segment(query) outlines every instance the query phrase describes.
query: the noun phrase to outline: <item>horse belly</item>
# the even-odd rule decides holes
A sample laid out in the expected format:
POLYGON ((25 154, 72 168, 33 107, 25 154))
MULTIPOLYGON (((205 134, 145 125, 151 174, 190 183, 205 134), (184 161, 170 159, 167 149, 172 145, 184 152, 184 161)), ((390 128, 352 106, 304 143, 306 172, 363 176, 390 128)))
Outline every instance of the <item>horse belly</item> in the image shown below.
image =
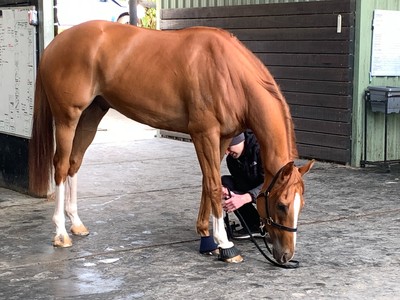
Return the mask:
POLYGON ((138 95, 122 97, 122 95, 111 97, 107 97, 105 94, 105 98, 112 107, 127 117, 138 122, 145 124, 154 128, 177 131, 187 133, 188 117, 181 102, 175 99, 165 99, 161 100, 158 98, 154 98, 149 95, 147 97, 143 91, 138 95))
POLYGON ((130 63, 128 70, 125 65, 120 65, 116 62, 103 65, 102 71, 106 80, 100 83, 101 87, 99 91, 103 96, 113 107, 126 116, 137 121, 148 125, 152 127, 183 132, 187 132, 188 118, 188 107, 193 107, 192 97, 185 96, 185 92, 190 85, 184 77, 175 75, 172 71, 163 69, 156 64, 148 63, 144 63, 149 60, 139 54, 131 55, 137 59, 130 63))

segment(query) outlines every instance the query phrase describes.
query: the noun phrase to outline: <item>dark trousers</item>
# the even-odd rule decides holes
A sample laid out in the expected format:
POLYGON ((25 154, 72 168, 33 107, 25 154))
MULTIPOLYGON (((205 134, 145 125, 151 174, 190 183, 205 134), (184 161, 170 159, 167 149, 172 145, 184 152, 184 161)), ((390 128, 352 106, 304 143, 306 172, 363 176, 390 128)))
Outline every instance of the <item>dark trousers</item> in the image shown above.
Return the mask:
MULTIPOLYGON (((249 228, 252 232, 258 232, 260 223, 259 216, 258 212, 253 203, 247 203, 233 212, 238 216, 238 211, 246 223, 249 228)), ((243 194, 248 193, 246 192, 252 188, 250 187, 245 190, 238 190, 234 180, 232 176, 228 175, 221 176, 222 185, 230 190, 236 194, 243 194)), ((244 229, 246 227, 242 224, 241 224, 244 229)), ((239 221, 241 219, 238 217, 239 221)))

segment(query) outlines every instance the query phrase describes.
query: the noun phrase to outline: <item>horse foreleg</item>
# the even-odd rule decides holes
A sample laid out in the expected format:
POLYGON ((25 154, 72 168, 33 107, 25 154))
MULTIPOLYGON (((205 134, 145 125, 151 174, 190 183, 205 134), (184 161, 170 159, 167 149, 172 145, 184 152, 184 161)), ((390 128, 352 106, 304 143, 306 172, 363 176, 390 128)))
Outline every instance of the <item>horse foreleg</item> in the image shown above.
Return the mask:
MULTIPOLYGON (((197 230, 202 238, 202 243, 209 235, 209 219, 211 211, 213 218, 213 231, 214 241, 217 243, 220 250, 219 259, 228 262, 241 262, 243 259, 233 243, 228 240, 227 234, 224 225, 221 200, 221 190, 220 167, 221 156, 219 135, 212 133, 203 133, 196 135, 192 134, 192 138, 203 174, 203 184, 202 195, 197 224, 197 230)), ((203 247, 200 244, 200 249, 203 247)))
MULTIPOLYGON (((233 243, 228 241, 227 233, 225 228, 225 224, 221 213, 221 217, 217 217, 213 216, 213 231, 215 239, 219 242, 221 248, 226 249, 234 247, 233 243)), ((221 139, 220 142, 220 164, 221 164, 223 157, 224 159, 225 152, 228 147, 230 140, 231 139, 225 140, 227 139, 221 139)), ((222 203, 221 206, 222 208, 222 203)))
POLYGON ((227 233, 226 233, 224 221, 222 216, 220 217, 215 217, 214 214, 212 219, 213 223, 213 232, 214 238, 217 242, 220 248, 225 249, 231 248, 235 245, 230 241, 228 240, 227 233))
MULTIPOLYGON (((215 240, 219 242, 220 252, 219 256, 222 261, 233 263, 238 263, 243 261, 243 257, 240 254, 239 250, 235 247, 233 243, 228 240, 227 232, 225 228, 225 223, 221 212, 220 218, 213 215, 213 232, 215 240)), ((230 140, 221 139, 220 144, 220 164, 224 156, 225 152, 229 144, 230 140)), ((220 200, 218 206, 222 209, 222 204, 220 200)))

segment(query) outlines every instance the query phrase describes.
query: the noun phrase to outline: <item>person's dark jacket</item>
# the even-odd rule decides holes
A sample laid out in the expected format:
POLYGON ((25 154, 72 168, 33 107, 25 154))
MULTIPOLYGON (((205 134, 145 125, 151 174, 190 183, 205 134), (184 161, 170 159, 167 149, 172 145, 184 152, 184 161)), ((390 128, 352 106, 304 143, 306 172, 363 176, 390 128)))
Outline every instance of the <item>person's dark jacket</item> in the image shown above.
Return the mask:
POLYGON ((244 149, 240 157, 236 159, 229 155, 226 158, 227 166, 229 171, 233 178, 237 192, 248 193, 251 195, 253 203, 256 203, 256 198, 261 190, 262 185, 264 181, 264 175, 263 164, 261 159, 260 148, 255 136, 251 130, 247 130, 244 132, 245 136, 245 142, 244 149))

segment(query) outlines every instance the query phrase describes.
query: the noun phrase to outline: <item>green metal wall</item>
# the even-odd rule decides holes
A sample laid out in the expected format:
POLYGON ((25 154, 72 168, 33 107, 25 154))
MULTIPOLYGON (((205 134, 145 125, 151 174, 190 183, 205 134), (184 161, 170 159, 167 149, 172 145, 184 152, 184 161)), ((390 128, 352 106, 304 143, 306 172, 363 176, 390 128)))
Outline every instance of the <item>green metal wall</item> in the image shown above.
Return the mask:
MULTIPOLYGON (((373 12, 375 9, 394 10, 400 10, 400 0, 357 0, 356 29, 355 69, 353 103, 353 138, 352 165, 358 166, 362 157, 364 136, 363 131, 364 123, 363 125, 365 104, 363 99, 364 93, 368 86, 395 86, 400 87, 400 77, 372 77, 370 82, 370 67, 372 43, 372 30, 373 12)), ((368 117, 367 156, 368 160, 379 161, 383 159, 384 129, 384 114, 380 113, 372 113, 368 107, 368 117)), ((388 116, 388 159, 400 159, 400 114, 392 114, 388 116)))

